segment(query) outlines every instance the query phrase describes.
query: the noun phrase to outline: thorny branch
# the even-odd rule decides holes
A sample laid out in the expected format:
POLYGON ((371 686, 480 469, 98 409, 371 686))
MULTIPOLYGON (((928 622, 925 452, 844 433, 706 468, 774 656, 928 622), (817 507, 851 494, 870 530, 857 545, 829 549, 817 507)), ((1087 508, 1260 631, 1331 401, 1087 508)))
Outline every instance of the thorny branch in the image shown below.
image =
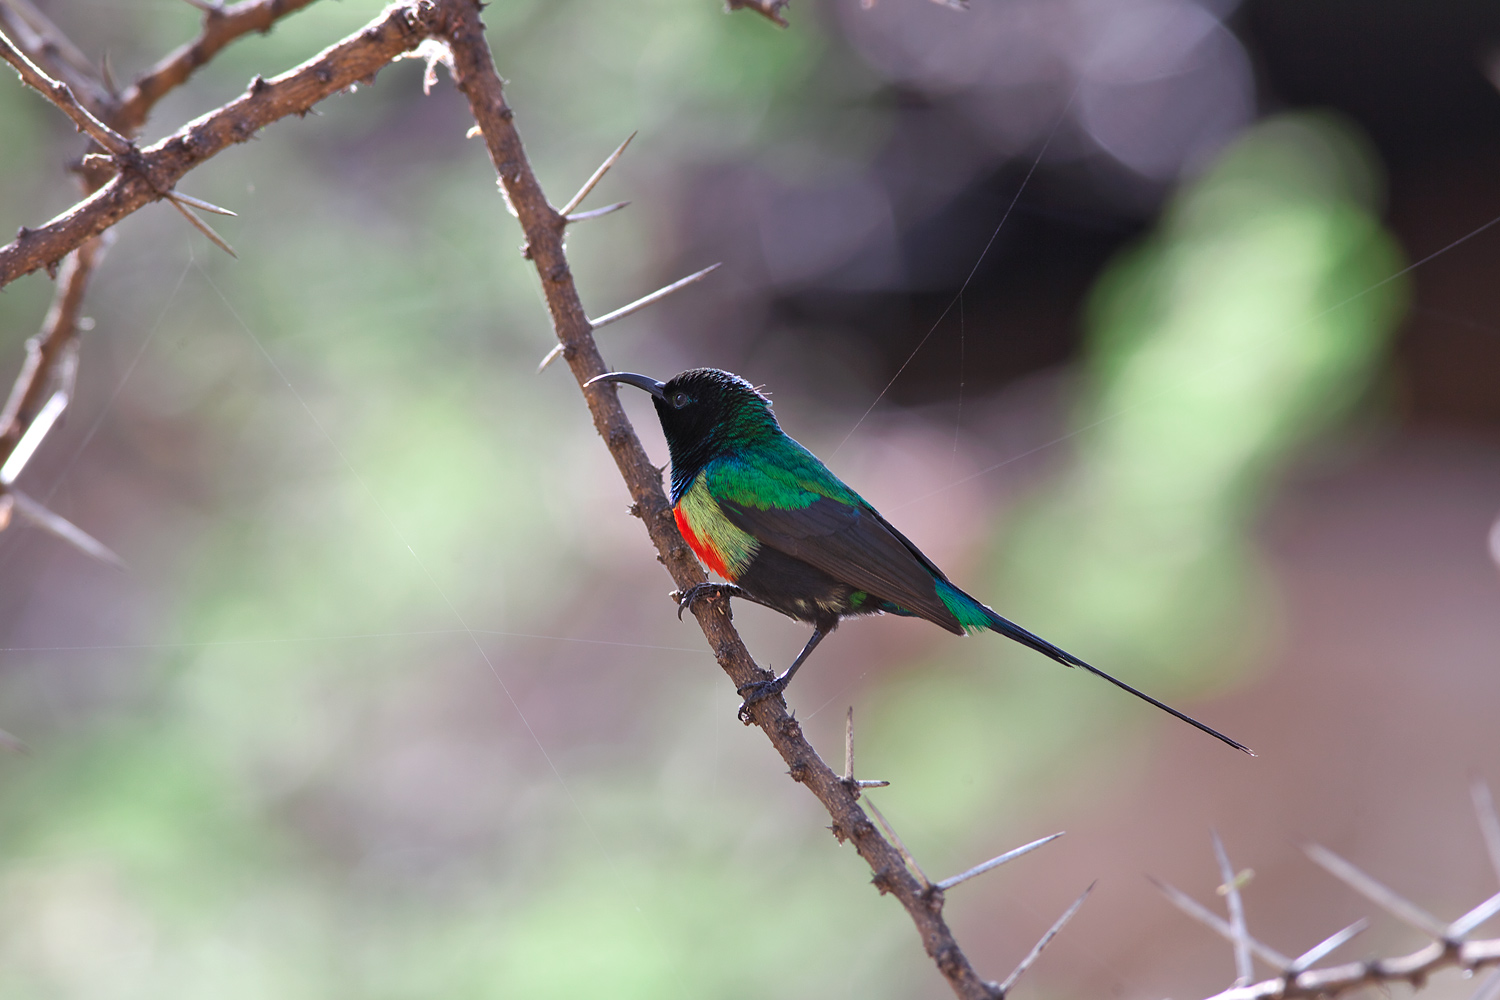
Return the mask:
MULTIPOLYGON (((592 327, 578 295, 562 245, 566 219, 548 201, 529 164, 486 43, 476 7, 463 2, 459 20, 449 35, 458 85, 468 99, 510 203, 519 218, 527 240, 525 250, 540 275, 550 317, 564 357, 579 385, 608 370, 592 337, 592 327)), ((913 918, 927 952, 958 996, 970 1000, 990 1000, 1001 995, 998 986, 981 979, 955 940, 942 915, 943 894, 912 875, 897 849, 881 836, 857 802, 858 792, 820 758, 779 696, 757 702, 747 710, 788 765, 791 776, 808 787, 832 816, 832 831, 840 841, 849 840, 873 870, 876 888, 895 895, 913 918)), ((583 391, 594 424, 613 457, 633 499, 632 513, 641 518, 664 566, 681 592, 707 578, 677 529, 661 486, 661 472, 651 462, 619 402, 613 384, 603 384, 583 391)), ((755 663, 732 625, 727 602, 701 600, 692 609, 719 663, 737 688, 773 677, 755 663)))
MULTIPOLYGON (((231 42, 251 31, 267 32, 277 19, 306 5, 313 0, 248 0, 229 8, 211 7, 206 11, 200 35, 146 72, 122 95, 116 95, 106 70, 97 78, 81 51, 28 0, 0 0, 0 48, 28 84, 36 87, 63 110, 117 158, 112 162, 91 156, 77 170, 86 195, 98 192, 123 167, 136 168, 139 154, 130 139, 142 128, 155 103, 231 42)), ((9 458, 43 404, 63 359, 73 354, 87 286, 104 250, 105 237, 97 236, 71 249, 63 263, 53 303, 39 334, 27 343, 27 357, 0 414, 0 465, 9 458)), ((182 203, 196 201, 169 191, 174 206, 216 243, 225 244, 182 203)), ((50 272, 57 268, 57 256, 45 262, 50 272)), ((22 230, 15 243, 23 243, 28 231, 22 230)))
MULTIPOLYGON (((1214 845, 1224 883, 1219 892, 1229 898, 1230 922, 1223 919, 1176 888, 1157 882, 1157 886, 1178 907, 1235 945, 1237 978, 1234 986, 1209 1000, 1290 1000, 1294 998, 1331 998, 1366 987, 1403 983, 1419 991, 1433 973, 1452 966, 1471 974, 1487 968, 1500 969, 1500 939, 1468 940, 1468 935, 1500 912, 1500 893, 1494 894, 1452 922, 1445 922, 1403 897, 1326 848, 1313 844, 1304 849, 1314 862, 1401 921, 1432 938, 1429 944, 1405 956, 1352 962, 1317 970, 1311 967, 1365 929, 1369 922, 1363 919, 1335 933, 1296 958, 1288 957, 1250 937, 1238 898, 1238 882, 1216 833, 1214 845), (1280 973, 1274 978, 1250 984, 1249 954, 1253 954, 1280 973)), ((1480 824, 1500 877, 1500 827, 1487 786, 1475 784, 1474 798, 1480 824)), ((1474 1000, 1491 1000, 1500 995, 1499 970, 1474 995, 1474 1000)))
MULTIPOLYGON (((83 289, 99 252, 101 235, 126 216, 154 200, 175 199, 174 187, 186 173, 232 144, 246 141, 267 125, 290 114, 303 114, 324 98, 374 76, 381 67, 432 39, 448 44, 456 84, 467 98, 507 197, 527 237, 524 254, 538 270, 563 355, 580 385, 606 370, 563 252, 563 232, 570 219, 549 204, 527 160, 488 47, 476 0, 413 0, 393 5, 370 25, 294 69, 268 80, 256 77, 242 97, 198 119, 149 147, 138 150, 130 140, 155 101, 231 40, 251 30, 266 30, 276 18, 312 0, 247 0, 229 8, 208 4, 200 37, 166 58, 115 101, 107 84, 86 87, 86 102, 69 99, 73 90, 27 62, 22 74, 79 122, 81 113, 98 119, 102 128, 88 130, 113 156, 86 158, 82 172, 97 188, 81 203, 37 229, 24 229, 0 251, 0 287, 43 266, 52 271, 70 253, 58 298, 4 412, 0 432, 0 463, 21 434, 75 333, 83 289)), ((1055 926, 1004 986, 982 980, 958 945, 942 916, 943 890, 914 875, 898 849, 880 835, 857 801, 861 788, 873 784, 839 776, 818 756, 779 696, 756 703, 748 713, 782 755, 794 779, 807 785, 829 812, 835 837, 852 842, 874 873, 876 887, 899 898, 915 924, 927 951, 958 997, 975 1000, 1000 998, 1076 907, 1055 926)), ((705 575, 675 526, 661 484, 661 471, 652 465, 610 386, 583 392, 596 427, 614 457, 662 562, 680 590, 704 581, 705 575)), ((772 677, 755 664, 736 632, 725 602, 702 601, 693 609, 716 657, 737 688, 772 677)), ((48 67, 75 77, 80 71, 50 58, 67 47, 28 24, 28 43, 48 67)), ((730 7, 749 7, 778 22, 784 0, 731 0, 730 7)), ((962 877, 993 867, 995 860, 962 877)))

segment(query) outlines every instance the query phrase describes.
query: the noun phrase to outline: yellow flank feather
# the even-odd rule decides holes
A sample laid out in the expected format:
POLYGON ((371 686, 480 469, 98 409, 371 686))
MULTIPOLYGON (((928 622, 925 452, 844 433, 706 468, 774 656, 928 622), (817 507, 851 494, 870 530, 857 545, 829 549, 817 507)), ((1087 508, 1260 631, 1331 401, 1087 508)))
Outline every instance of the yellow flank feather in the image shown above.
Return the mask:
POLYGON ((739 576, 748 568, 760 545, 755 538, 729 521, 705 484, 705 473, 700 472, 689 489, 683 494, 677 505, 677 513, 686 523, 696 541, 692 538, 687 539, 711 567, 731 581, 739 576))

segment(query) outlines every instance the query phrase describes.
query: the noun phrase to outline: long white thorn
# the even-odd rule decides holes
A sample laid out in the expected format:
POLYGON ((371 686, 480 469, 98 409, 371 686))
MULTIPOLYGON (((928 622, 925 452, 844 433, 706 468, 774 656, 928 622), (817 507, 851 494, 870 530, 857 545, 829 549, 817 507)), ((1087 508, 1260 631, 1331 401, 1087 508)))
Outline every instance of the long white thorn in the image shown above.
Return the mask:
MULTIPOLYGON (((1186 914, 1202 923, 1233 944, 1237 940, 1234 931, 1226 921, 1171 885, 1149 877, 1153 884, 1175 905, 1186 914)), ((1274 968, 1282 972, 1292 964, 1292 960, 1247 934, 1246 938, 1253 952, 1274 968)))
POLYGON ((567 204, 559 210, 559 214, 565 217, 571 215, 608 171, 619 159, 632 140, 636 137, 638 131, 632 133, 596 170, 567 204))
MULTIPOLYGON (((723 265, 721 261, 670 284, 635 301, 589 322, 592 329, 596 330, 645 309, 668 296, 700 280, 723 265)), ((563 344, 558 344, 551 349, 538 365, 537 373, 544 371, 563 352, 563 344)))
POLYGON ((1314 843, 1306 845, 1304 849, 1313 861, 1395 917, 1441 941, 1445 941, 1449 932, 1448 925, 1415 904, 1410 902, 1330 850, 1314 843))
POLYGON ((1500 816, 1497 816, 1495 803, 1488 784, 1482 780, 1477 780, 1472 785, 1471 792, 1477 816, 1490 861, 1498 879, 1500 879, 1500 816))
POLYGON ((189 206, 215 214, 232 217, 237 217, 237 213, 233 211, 175 190, 170 195, 175 199, 189 206))
POLYGON ((1309 968, 1328 954, 1369 927, 1369 922, 1366 918, 1361 919, 1329 937, 1293 960, 1286 970, 1288 974, 1294 976, 1309 968))
POLYGON ((966 871, 935 884, 935 889, 946 890, 1031 852, 1063 836, 1065 832, 1057 832, 990 859, 966 871))
POLYGON ((215 245, 237 259, 238 255, 231 246, 204 221, 189 208, 182 197, 174 192, 168 192, 166 197, 170 204, 192 225, 215 245))
POLYGON ((71 544, 89 556, 122 569, 126 568, 123 561, 110 549, 68 521, 11 486, 7 486, 4 491, 13 499, 16 510, 38 526, 71 544))
POLYGON ((630 201, 622 201, 598 209, 570 214, 565 217, 568 223, 573 223, 595 219, 614 213, 630 205, 630 201))
POLYGON ((865 802, 874 814, 879 823, 893 842, 898 852, 914 874, 920 881, 925 889, 931 888, 932 884, 907 848, 902 840, 873 802, 866 798, 865 802))
POLYGON ((1002 998, 1007 995, 1019 979, 1039 957, 1043 951, 1074 916, 1094 889, 1097 882, 1090 884, 1043 936, 1007 978, 1000 984, 998 992, 1002 998))
POLYGON ((1229 925, 1234 935, 1233 947, 1236 969, 1236 986, 1250 985, 1253 977, 1249 939, 1242 898, 1240 893, 1238 880, 1217 831, 1211 831, 1212 842, 1223 882, 1221 892, 1225 895, 1229 917, 1229 925))

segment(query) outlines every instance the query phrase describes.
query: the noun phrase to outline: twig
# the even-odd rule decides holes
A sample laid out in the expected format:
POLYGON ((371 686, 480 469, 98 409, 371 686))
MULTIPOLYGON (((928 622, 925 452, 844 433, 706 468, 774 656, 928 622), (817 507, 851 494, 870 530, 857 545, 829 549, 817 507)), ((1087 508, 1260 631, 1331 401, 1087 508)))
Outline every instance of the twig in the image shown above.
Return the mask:
POLYGON ((96 76, 89 60, 67 36, 29 0, 0 0, 0 29, 11 36, 12 42, 49 75, 69 84, 80 101, 94 113, 107 121, 104 111, 113 97, 107 81, 96 76))
MULTIPOLYGON (((559 213, 550 205, 529 165, 484 37, 477 9, 466 4, 447 36, 454 55, 457 85, 467 97, 507 197, 525 232, 530 258, 539 275, 552 324, 578 386, 608 370, 598 350, 564 253, 559 213)), ((855 799, 855 792, 816 754, 780 696, 762 699, 749 708, 750 721, 762 729, 787 764, 792 778, 806 785, 830 813, 833 833, 841 841, 849 840, 874 873, 876 888, 896 896, 908 913, 927 952, 956 995, 967 1000, 996 1000, 997 988, 980 977, 955 940, 942 915, 941 901, 908 872, 897 850, 880 835, 855 799)), ((661 484, 661 473, 646 454, 611 385, 601 384, 582 393, 595 427, 615 461, 633 501, 633 513, 642 519, 654 546, 680 592, 706 580, 704 572, 677 529, 661 484)), ((773 676, 755 663, 732 625, 727 601, 703 601, 692 609, 719 663, 737 689, 773 676)))
POLYGON ((27 355, 4 408, 0 413, 0 464, 5 463, 49 394, 52 371, 74 341, 88 280, 103 252, 105 240, 93 240, 67 258, 59 277, 57 293, 39 334, 27 341, 27 355))
POLYGON ((4 33, 0 31, 0 56, 16 69, 24 82, 41 93, 72 119, 80 131, 86 134, 111 154, 124 160, 136 153, 133 143, 100 120, 79 101, 68 84, 51 78, 26 56, 4 33))
MULTIPOLYGON (((1413 904, 1334 853, 1314 844, 1305 848, 1311 859, 1392 915, 1432 936, 1432 943, 1406 956, 1350 963, 1324 969, 1309 968, 1362 931, 1369 925, 1363 919, 1332 935, 1295 959, 1288 959, 1252 938, 1242 926, 1234 927, 1173 887, 1156 883, 1174 904, 1239 947, 1241 942, 1279 971, 1278 977, 1251 985, 1241 982, 1208 1000, 1287 1000, 1304 997, 1334 997, 1366 986, 1405 983, 1419 990, 1433 973, 1448 967, 1458 967, 1469 973, 1500 965, 1500 939, 1468 941, 1465 936, 1500 911, 1500 893, 1495 894, 1449 925, 1413 904)), ((1488 978, 1470 1000, 1500 1000, 1500 972, 1488 978)), ((1227 860, 1216 842, 1221 872, 1228 870, 1227 860)), ((1486 809, 1478 809, 1481 826, 1487 821, 1486 809)), ((1475 790, 1476 805, 1481 798, 1475 790)))

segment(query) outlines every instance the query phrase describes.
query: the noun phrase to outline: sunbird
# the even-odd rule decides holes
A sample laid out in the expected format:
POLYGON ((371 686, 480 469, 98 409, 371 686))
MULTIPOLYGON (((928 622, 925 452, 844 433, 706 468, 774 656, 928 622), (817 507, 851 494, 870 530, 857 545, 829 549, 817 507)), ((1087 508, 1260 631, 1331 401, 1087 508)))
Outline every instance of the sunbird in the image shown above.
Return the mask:
POLYGON ((683 371, 665 383, 633 372, 607 372, 588 381, 586 386, 616 381, 650 393, 671 454, 671 506, 680 533, 704 565, 729 583, 696 585, 679 596, 679 613, 709 595, 743 598, 814 626, 812 636, 784 674, 741 689, 745 708, 761 699, 780 694, 819 643, 846 617, 885 613, 922 618, 958 635, 985 630, 995 631, 1065 665, 1082 668, 1233 747, 1253 755, 1248 748, 1013 623, 955 586, 929 558, 807 449, 782 430, 767 398, 742 377, 718 369, 700 368, 683 371))

